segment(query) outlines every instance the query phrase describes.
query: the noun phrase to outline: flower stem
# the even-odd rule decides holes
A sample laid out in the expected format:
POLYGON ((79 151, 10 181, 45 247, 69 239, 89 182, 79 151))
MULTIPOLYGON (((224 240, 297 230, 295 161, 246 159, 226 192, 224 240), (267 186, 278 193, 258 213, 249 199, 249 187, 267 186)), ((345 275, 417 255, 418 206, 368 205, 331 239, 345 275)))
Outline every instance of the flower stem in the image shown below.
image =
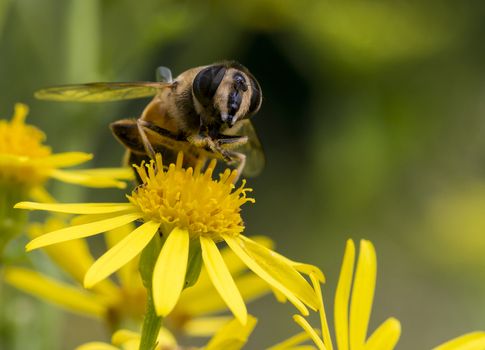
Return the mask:
POLYGON ((154 307, 152 291, 152 283, 153 269, 161 249, 163 243, 160 235, 156 235, 143 251, 141 255, 139 268, 143 283, 147 291, 147 304, 143 324, 139 350, 154 350, 157 344, 157 340, 161 325, 162 325, 162 317, 157 315, 154 307))
POLYGON ((20 186, 16 186, 2 182, 0 185, 0 261, 5 261, 2 257, 6 246, 11 240, 22 233, 27 221, 27 214, 23 211, 12 208, 16 203, 27 198, 27 191, 20 186))
POLYGON ((153 302, 152 293, 149 291, 147 301, 147 306, 143 324, 140 345, 139 350, 154 350, 157 344, 157 340, 161 325, 162 325, 162 317, 156 314, 153 302))

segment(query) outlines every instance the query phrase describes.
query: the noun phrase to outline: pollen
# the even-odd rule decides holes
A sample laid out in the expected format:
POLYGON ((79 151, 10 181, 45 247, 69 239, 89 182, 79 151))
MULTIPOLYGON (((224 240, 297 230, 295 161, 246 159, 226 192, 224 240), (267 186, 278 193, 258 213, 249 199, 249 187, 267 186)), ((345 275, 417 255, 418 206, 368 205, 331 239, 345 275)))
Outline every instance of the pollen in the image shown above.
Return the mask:
POLYGON ((183 168, 183 153, 179 152, 176 163, 164 168, 161 156, 157 154, 155 161, 135 167, 143 183, 132 192, 128 199, 143 212, 145 221, 150 220, 161 222, 162 233, 168 233, 175 227, 187 229, 192 239, 202 236, 218 241, 222 240, 221 235, 238 236, 244 229, 244 224, 240 214, 241 206, 247 202, 254 203, 254 199, 246 196, 253 189, 245 188, 245 181, 237 189, 233 182, 237 176, 237 171, 227 169, 219 176, 219 180, 214 180, 212 176, 216 165, 216 160, 212 160, 204 171, 202 171, 203 162, 198 162, 195 167, 183 168))
POLYGON ((45 134, 37 128, 31 125, 25 124, 25 119, 28 113, 28 106, 19 103, 15 105, 14 115, 11 121, 4 120, 0 120, 0 162, 1 166, 0 179, 24 183, 42 182, 45 176, 36 171, 35 167, 32 166, 32 161, 39 160, 51 155, 51 148, 43 144, 46 138, 45 134))

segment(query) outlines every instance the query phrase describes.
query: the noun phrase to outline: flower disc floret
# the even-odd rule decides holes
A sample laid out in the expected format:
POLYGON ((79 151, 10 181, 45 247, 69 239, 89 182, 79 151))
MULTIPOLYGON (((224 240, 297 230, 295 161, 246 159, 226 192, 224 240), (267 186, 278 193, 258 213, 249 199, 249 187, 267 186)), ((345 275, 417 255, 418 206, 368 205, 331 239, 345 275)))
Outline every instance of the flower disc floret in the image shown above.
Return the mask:
POLYGON ((43 144, 46 138, 45 134, 37 128, 31 125, 25 124, 25 120, 29 110, 27 106, 19 103, 15 105, 15 112, 11 121, 4 120, 0 120, 0 160, 3 169, 0 173, 1 178, 5 181, 14 181, 18 183, 40 183, 44 181, 47 176, 38 170, 36 166, 30 160, 39 160, 51 155, 51 148, 43 144))
POLYGON ((244 224, 240 214, 241 206, 247 202, 254 202, 254 199, 246 196, 252 189, 246 188, 244 180, 237 189, 233 183, 237 173, 228 169, 221 175, 219 180, 211 179, 216 163, 215 159, 209 164, 205 172, 201 172, 202 162, 198 163, 195 168, 183 169, 183 154, 179 153, 176 163, 164 168, 161 156, 157 155, 156 160, 136 167, 138 173, 143 183, 133 191, 132 195, 128 197, 131 203, 137 207, 143 213, 145 221, 151 220, 162 223, 163 232, 170 232, 175 226, 188 230, 192 239, 202 236, 221 241, 220 235, 238 236, 244 229, 244 224))

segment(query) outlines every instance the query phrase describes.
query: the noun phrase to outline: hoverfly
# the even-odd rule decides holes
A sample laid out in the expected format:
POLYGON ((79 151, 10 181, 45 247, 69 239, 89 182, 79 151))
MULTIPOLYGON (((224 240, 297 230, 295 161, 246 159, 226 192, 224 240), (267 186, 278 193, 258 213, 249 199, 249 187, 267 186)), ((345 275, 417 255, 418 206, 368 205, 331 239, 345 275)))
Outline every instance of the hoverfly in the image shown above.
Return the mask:
POLYGON ((161 153, 164 160, 168 162, 174 162, 178 151, 184 151, 184 166, 194 166, 198 160, 206 161, 213 158, 224 161, 238 170, 238 175, 255 176, 262 170, 265 160, 261 144, 249 118, 259 111, 262 101, 261 86, 245 66, 233 61, 227 61, 189 69, 173 79, 170 69, 161 66, 157 70, 157 82, 95 83, 57 86, 39 90, 34 94, 37 99, 61 101, 99 102, 153 97, 138 119, 124 119, 113 122, 110 126, 114 135, 127 149, 126 159, 131 164, 137 164, 154 157, 155 153, 161 153))

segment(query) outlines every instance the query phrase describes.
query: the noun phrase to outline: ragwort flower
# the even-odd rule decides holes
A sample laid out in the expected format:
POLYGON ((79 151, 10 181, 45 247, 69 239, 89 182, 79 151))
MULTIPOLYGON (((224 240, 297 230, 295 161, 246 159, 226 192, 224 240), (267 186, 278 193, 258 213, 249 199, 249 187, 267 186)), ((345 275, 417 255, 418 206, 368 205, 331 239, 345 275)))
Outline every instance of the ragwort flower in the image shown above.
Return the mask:
MULTIPOLYGON (((355 275, 354 277, 355 247, 352 240, 348 240, 335 296, 334 317, 336 343, 339 350, 390 350, 394 348, 399 338, 401 330, 399 321, 394 318, 389 318, 378 327, 371 336, 367 337, 368 326, 372 307, 375 287, 377 263, 374 247, 370 241, 362 240, 355 275)), ((334 350, 327 321, 319 282, 315 276, 311 276, 318 299, 321 327, 321 338, 318 334, 302 316, 295 314, 294 319, 304 330, 313 341, 319 350, 334 350)), ((307 338, 299 335, 271 348, 271 350, 288 350, 297 348, 298 344, 307 338)))
MULTIPOLYGON (((87 291, 78 284, 61 281, 25 267, 7 267, 4 272, 4 280, 19 289, 63 308, 68 311, 103 320, 113 329, 130 321, 141 322, 146 306, 146 290, 142 283, 138 269, 139 258, 136 257, 116 271, 116 281, 106 279, 95 285, 91 290, 87 291)), ((215 315, 227 310, 227 306, 217 293, 215 293, 206 271, 203 267, 198 281, 193 287, 184 290, 175 308, 164 321, 164 327, 178 334, 193 336, 211 336, 222 326, 230 320, 231 316, 215 315)), ((81 284, 85 274, 94 261, 85 240, 77 239, 45 247, 45 251, 51 259, 75 281, 81 284)), ((228 248, 223 248, 221 253, 245 302, 258 298, 268 293, 270 289, 264 281, 250 272, 228 248)), ((63 220, 53 217, 48 219, 44 225, 32 224, 29 231, 29 237, 34 238, 48 232, 66 227, 63 220)), ((111 248, 133 231, 135 226, 131 224, 106 232, 105 238, 107 247, 111 248)), ((268 248, 273 243, 266 237, 254 237, 253 240, 268 248)))
MULTIPOLYGON (((279 344, 267 350, 291 350, 314 349, 312 346, 300 345, 310 338, 319 350, 390 350, 394 349, 399 339, 401 331, 401 326, 399 321, 391 316, 384 322, 367 338, 369 320, 373 302, 376 279, 377 265, 376 254, 373 244, 366 240, 361 240, 359 256, 357 261, 356 270, 354 276, 355 254, 355 247, 352 240, 348 240, 345 251, 335 297, 334 308, 334 319, 336 347, 333 345, 327 320, 319 281, 313 274, 311 278, 318 297, 321 331, 320 335, 301 315, 295 315, 294 320, 303 328, 304 332, 296 335, 279 344)), ((472 332, 451 340, 431 350, 485 350, 485 332, 472 332)))
POLYGON ((81 152, 69 152, 53 154, 50 147, 44 144, 45 134, 37 128, 24 122, 28 112, 28 107, 23 104, 16 104, 14 115, 11 121, 0 120, 0 256, 4 255, 3 250, 13 237, 21 233, 27 220, 26 215, 17 211, 12 210, 13 205, 17 202, 31 198, 43 202, 51 202, 55 201, 45 189, 44 185, 49 178, 56 179, 68 183, 94 187, 114 187, 123 188, 127 185, 122 180, 132 179, 133 176, 129 168, 92 169, 88 170, 65 170, 61 168, 78 165, 91 159, 93 155, 81 152))
MULTIPOLYGON (((246 343, 257 322, 256 318, 249 315, 245 326, 235 319, 225 323, 210 340, 207 345, 202 348, 196 347, 184 347, 179 345, 173 335, 165 329, 162 328, 158 336, 157 344, 153 350, 180 350, 184 349, 196 350, 200 349, 209 350, 240 350, 246 343)), ((141 337, 139 333, 127 330, 119 330, 113 334, 111 344, 100 342, 92 342, 79 346, 74 350, 138 350, 140 346, 140 341, 141 337)))
POLYGON ((164 169, 160 154, 149 165, 136 167, 143 184, 137 187, 128 198, 130 203, 43 204, 26 202, 17 204, 16 208, 45 210, 85 215, 97 220, 51 232, 35 239, 26 246, 28 251, 61 242, 90 236, 120 227, 138 219, 144 223, 110 249, 93 264, 85 276, 84 284, 88 289, 104 279, 139 254, 159 232, 165 241, 154 267, 152 284, 155 309, 159 315, 166 316, 173 310, 184 287, 188 263, 189 249, 190 244, 200 245, 202 260, 212 283, 228 307, 240 322, 246 324, 247 310, 243 299, 218 248, 217 243, 225 241, 231 250, 256 274, 295 305, 302 314, 308 315, 307 307, 317 310, 317 299, 313 290, 298 270, 306 271, 309 266, 294 263, 241 234, 244 228, 240 212, 242 204, 255 201, 247 196, 248 189, 244 183, 236 189, 233 183, 236 176, 236 171, 225 170, 218 181, 211 178, 216 164, 215 160, 211 162, 205 172, 201 171, 201 162, 194 168, 182 169, 183 156, 180 152, 176 163, 164 169))
POLYGON ((16 188, 23 188, 32 196, 43 201, 50 198, 45 192, 43 185, 50 177, 64 182, 94 187, 114 187, 123 188, 127 185, 117 179, 132 179, 129 169, 68 170, 62 170, 62 168, 79 165, 93 158, 91 154, 80 152, 68 152, 53 154, 50 147, 44 144, 45 134, 37 128, 31 125, 25 124, 25 119, 28 113, 28 107, 20 103, 15 105, 14 115, 11 121, 0 120, 0 185, 16 188))

